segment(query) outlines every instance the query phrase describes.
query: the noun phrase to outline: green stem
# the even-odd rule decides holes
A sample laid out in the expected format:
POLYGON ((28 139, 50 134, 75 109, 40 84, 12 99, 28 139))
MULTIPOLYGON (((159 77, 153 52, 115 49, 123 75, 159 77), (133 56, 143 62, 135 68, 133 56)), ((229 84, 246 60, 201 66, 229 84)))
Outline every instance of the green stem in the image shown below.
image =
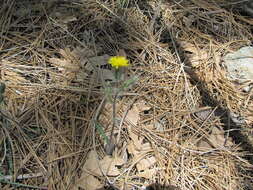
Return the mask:
POLYGON ((110 136, 110 143, 112 143, 113 134, 116 123, 116 106, 117 94, 119 93, 115 94, 113 101, 113 110, 112 119, 113 123, 112 124, 112 128, 110 136))
POLYGON ((112 119, 112 127, 110 137, 110 144, 112 144, 113 140, 113 135, 116 124, 116 103, 118 95, 120 91, 119 86, 120 72, 117 68, 115 71, 116 87, 117 90, 113 98, 113 106, 112 110, 113 108, 112 119))

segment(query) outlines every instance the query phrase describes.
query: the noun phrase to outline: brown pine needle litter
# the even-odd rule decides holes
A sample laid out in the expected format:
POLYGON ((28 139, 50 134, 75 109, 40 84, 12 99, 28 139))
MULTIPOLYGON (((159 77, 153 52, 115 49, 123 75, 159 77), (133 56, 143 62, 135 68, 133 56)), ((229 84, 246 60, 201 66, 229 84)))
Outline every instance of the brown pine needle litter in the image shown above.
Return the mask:
POLYGON ((0 189, 23 189, 76 190, 80 189, 91 190, 112 187, 116 189, 144 189, 151 184, 160 184, 164 189, 197 190, 244 190, 253 189, 253 142, 252 138, 253 112, 252 90, 248 92, 243 91, 243 85, 228 79, 223 63, 223 56, 242 47, 252 45, 253 17, 247 16, 235 1, 213 0, 166 1, 152 0, 147 1, 113 0, 40 1, 32 0, 3 0, 0 7, 0 82, 6 85, 5 91, 1 86, 0 135, 0 189), (107 63, 109 57, 116 56, 119 51, 125 52, 130 65, 125 74, 127 78, 138 77, 137 81, 126 91, 118 95, 116 106, 116 125, 113 134, 116 147, 111 156, 107 155, 104 148, 112 127, 112 104, 107 97, 107 93, 114 93, 105 86, 113 82, 112 69, 107 63), (245 119, 240 126, 229 118, 233 113, 245 119))

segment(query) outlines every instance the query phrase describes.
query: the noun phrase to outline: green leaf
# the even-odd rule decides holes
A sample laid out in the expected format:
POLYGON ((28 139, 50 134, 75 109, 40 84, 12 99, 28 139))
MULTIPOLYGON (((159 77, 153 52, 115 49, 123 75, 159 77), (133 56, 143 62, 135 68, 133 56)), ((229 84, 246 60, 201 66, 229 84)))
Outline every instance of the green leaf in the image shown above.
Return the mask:
POLYGON ((3 95, 1 93, 0 95, 0 103, 2 103, 4 99, 3 95))
POLYGON ((6 85, 4 83, 0 83, 0 94, 3 94, 5 91, 6 85))
POLYGON ((109 143, 109 139, 106 135, 104 131, 102 126, 97 122, 96 121, 95 126, 98 131, 100 135, 106 143, 109 143))
POLYGON ((133 84, 138 81, 138 77, 135 76, 131 78, 132 79, 126 80, 124 81, 121 87, 121 89, 125 90, 131 86, 133 84))

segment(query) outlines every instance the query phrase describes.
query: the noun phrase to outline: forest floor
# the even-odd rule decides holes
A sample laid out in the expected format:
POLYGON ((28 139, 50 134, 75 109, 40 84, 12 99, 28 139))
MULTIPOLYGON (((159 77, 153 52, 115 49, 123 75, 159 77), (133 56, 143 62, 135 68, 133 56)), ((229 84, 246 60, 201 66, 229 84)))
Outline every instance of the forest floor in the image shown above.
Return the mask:
POLYGON ((252 80, 240 81, 230 78, 224 60, 226 55, 237 51, 241 48, 252 46, 253 32, 253 18, 246 15, 241 7, 223 0, 198 0, 180 1, 168 0, 164 2, 157 0, 105 0, 44 1, 28 0, 4 0, 0 10, 0 126, 0 186, 1 190, 18 189, 78 190, 115 189, 131 190, 135 189, 202 190, 253 190, 253 99, 252 80), (120 82, 128 86, 113 100, 109 97, 115 97, 115 70, 107 63, 111 56, 127 56, 130 66, 121 71, 124 77, 120 82), (112 137, 115 147, 109 151, 105 148, 112 137))

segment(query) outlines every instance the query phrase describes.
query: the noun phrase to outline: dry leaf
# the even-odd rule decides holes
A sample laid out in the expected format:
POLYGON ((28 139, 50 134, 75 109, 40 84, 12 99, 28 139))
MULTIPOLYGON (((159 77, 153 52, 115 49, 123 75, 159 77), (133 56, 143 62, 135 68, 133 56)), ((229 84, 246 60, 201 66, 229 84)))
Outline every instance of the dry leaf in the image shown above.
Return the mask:
POLYGON ((136 165, 137 170, 140 171, 144 171, 152 166, 156 163, 156 159, 153 155, 152 157, 145 158, 139 161, 136 165))
POLYGON ((80 188, 82 188, 86 190, 95 190, 99 188, 102 188, 103 186, 102 184, 98 179, 91 175, 84 173, 85 174, 81 176, 77 181, 75 185, 77 189, 80 188))
POLYGON ((76 21, 77 19, 74 15, 68 14, 70 13, 64 10, 64 9, 62 10, 58 8, 58 10, 57 11, 53 11, 50 15, 50 17, 51 17, 55 20, 55 24, 59 26, 65 30, 68 30, 68 23, 71 22, 76 21))
POLYGON ((213 126, 212 131, 208 138, 204 139, 197 143, 197 146, 201 148, 208 148, 206 149, 213 148, 218 148, 223 147, 225 142, 226 142, 226 147, 227 146, 231 146, 233 145, 232 141, 230 137, 226 140, 224 131, 223 130, 218 128, 219 127, 214 127, 213 126))
POLYGON ((55 81, 62 82, 66 83, 67 84, 72 81, 76 79, 78 74, 80 73, 81 67, 80 63, 77 56, 71 52, 69 48, 65 48, 67 49, 60 49, 59 52, 63 58, 51 58, 50 57, 49 62, 51 62, 53 66, 57 68, 60 72, 56 74, 57 73, 49 73, 51 78, 55 81))
POLYGON ((78 73, 77 73, 76 77, 76 81, 79 82, 84 82, 87 76, 88 78, 89 74, 85 72, 81 71, 78 73))
POLYGON ((214 148, 210 145, 210 142, 209 144, 205 138, 205 140, 203 139, 197 143, 197 146, 202 149, 206 150, 214 148))
MULTIPOLYGON (((101 168, 106 175, 109 176, 116 176, 120 175, 120 171, 119 170, 116 166, 120 166, 124 164, 124 160, 119 158, 113 158, 109 156, 106 156, 99 162, 101 166, 101 168)), ((100 175, 102 175, 100 169, 99 171, 100 175)))
POLYGON ((126 120, 132 124, 132 125, 136 126, 140 118, 139 113, 140 112, 136 105, 133 105, 132 109, 129 110, 126 116, 126 120))
POLYGON ((146 143, 142 144, 142 146, 141 151, 146 151, 144 152, 152 151, 153 150, 150 143, 146 143))
MULTIPOLYGON (((223 146, 224 146, 225 140, 225 135, 224 131, 220 129, 217 127, 213 127, 212 132, 212 133, 209 138, 209 140, 214 147, 217 148, 223 146)), ((226 146, 231 146, 234 144, 231 142, 231 138, 228 138, 227 143, 226 141, 226 146)))
POLYGON ((78 64, 74 64, 70 62, 72 61, 66 59, 52 58, 49 59, 49 60, 52 64, 60 70, 58 71, 67 72, 77 72, 81 69, 80 68, 78 64))
POLYGON ((124 143, 121 149, 121 153, 120 156, 124 161, 124 163, 127 163, 128 159, 127 144, 127 142, 126 141, 122 142, 124 143))
POLYGON ((139 112, 147 111, 151 109, 151 107, 147 105, 146 104, 144 100, 142 100, 138 102, 137 101, 136 106, 139 112))
POLYGON ((155 128, 154 124, 146 124, 148 125, 143 125, 143 128, 145 128, 149 130, 154 130, 155 128))
POLYGON ((183 21, 186 26, 186 27, 190 28, 195 20, 196 20, 196 17, 194 15, 190 15, 187 17, 183 17, 183 21))
POLYGON ((96 167, 98 163, 97 159, 97 155, 95 151, 91 151, 88 153, 88 157, 83 167, 83 171, 84 170, 92 171, 97 169, 97 167, 96 167))
MULTIPOLYGON (((129 148, 132 153, 136 152, 135 151, 135 150, 140 151, 141 149, 142 143, 142 139, 141 139, 132 131, 132 127, 131 125, 127 127, 128 132, 131 139, 132 143, 129 144, 129 148)), ((139 113, 139 111, 135 104, 132 108, 132 109, 129 110, 126 116, 126 120, 132 124, 132 125, 136 126, 140 118, 139 113)))
POLYGON ((212 113, 212 109, 211 108, 207 108, 209 109, 205 109, 197 112, 195 114, 200 120, 205 121, 208 117, 211 118, 212 118, 214 114, 212 113), (209 115, 212 114, 212 116, 209 115))
POLYGON ((137 135, 131 131, 131 127, 128 127, 129 138, 130 136, 132 143, 133 141, 134 148, 135 150, 140 151, 142 146, 142 141, 143 140, 139 139, 138 135, 137 135))
POLYGON ((68 24, 70 22, 76 21, 77 19, 75 16, 71 15, 65 15, 65 16, 61 18, 61 22, 65 24, 68 24))
POLYGON ((97 163, 97 156, 95 152, 94 151, 90 151, 88 155, 88 158, 84 165, 83 170, 84 172, 91 173, 98 176, 103 176, 103 174, 103 173, 105 174, 109 176, 118 176, 120 173, 119 169, 115 166, 120 166, 124 164, 124 160, 116 157, 116 158, 111 157, 109 156, 105 156, 101 161, 100 159, 97 163), (102 174, 102 170, 103 172, 102 174))
POLYGON ((143 171, 137 173, 137 176, 140 177, 147 179, 152 179, 154 175, 155 176, 157 172, 158 171, 154 168, 152 169, 147 169, 143 171))
POLYGON ((189 53, 188 57, 193 67, 199 66, 203 60, 207 60, 209 57, 208 52, 203 49, 201 49, 194 44, 193 44, 186 42, 182 42, 180 43, 182 47, 185 50, 183 51, 188 51, 189 53))
POLYGON ((17 84, 18 83, 28 83, 28 80, 20 74, 17 72, 11 71, 13 70, 9 70, 5 69, 7 70, 2 70, 2 80, 9 81, 10 81, 17 84))
POLYGON ((138 147, 138 150, 134 143, 133 140, 132 142, 131 140, 127 146, 128 152, 131 154, 137 154, 145 152, 152 151, 152 148, 150 143, 145 143, 140 145, 140 147, 138 147))
MULTIPOLYGON (((133 159, 135 160, 139 160, 139 157, 143 155, 143 153, 148 152, 152 150, 150 143, 146 143, 144 144, 140 143, 143 141, 136 140, 135 144, 133 140, 131 140, 128 145, 127 148, 129 153, 133 155, 133 159), (137 142, 138 146, 135 145, 136 141, 137 142)), ((147 169, 151 167, 152 165, 156 163, 156 159, 153 155, 152 157, 144 158, 139 161, 136 165, 138 171, 142 171, 147 169)))
POLYGON ((138 152, 138 150, 137 152, 134 144, 133 141, 130 141, 128 145, 127 144, 127 149, 130 154, 137 154, 138 152))

